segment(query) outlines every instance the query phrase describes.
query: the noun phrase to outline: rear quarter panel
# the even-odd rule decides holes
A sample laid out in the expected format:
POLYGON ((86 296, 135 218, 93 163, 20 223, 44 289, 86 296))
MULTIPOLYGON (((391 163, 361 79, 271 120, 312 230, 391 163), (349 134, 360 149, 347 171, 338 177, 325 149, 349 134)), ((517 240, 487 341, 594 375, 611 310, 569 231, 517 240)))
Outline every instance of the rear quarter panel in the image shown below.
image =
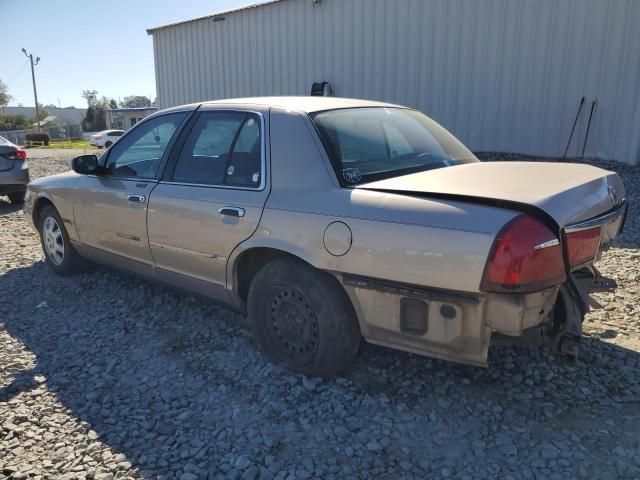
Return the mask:
MULTIPOLYGON (((359 275, 429 287, 478 293, 486 260, 496 234, 516 213, 506 210, 451 201, 434 200, 362 190, 340 188, 325 153, 309 120, 305 115, 273 109, 271 115, 271 155, 272 189, 258 228, 252 237, 237 248, 229 265, 243 252, 254 247, 270 247, 292 253, 318 268, 335 272, 359 275), (330 224, 337 221, 344 222, 351 231, 351 247, 343 256, 332 255, 325 247, 324 232, 330 224)), ((233 285, 233 270, 228 274, 228 288, 233 285)))

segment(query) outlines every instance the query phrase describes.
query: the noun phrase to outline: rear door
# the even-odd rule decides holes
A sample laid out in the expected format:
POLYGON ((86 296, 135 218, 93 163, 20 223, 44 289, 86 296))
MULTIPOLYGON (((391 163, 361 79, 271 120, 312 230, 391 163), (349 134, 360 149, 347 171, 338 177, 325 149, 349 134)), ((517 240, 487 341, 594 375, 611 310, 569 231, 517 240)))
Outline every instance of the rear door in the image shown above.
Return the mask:
MULTIPOLYGON (((186 276, 207 289, 207 294, 224 298, 227 259, 237 245, 251 236, 257 227, 269 192, 267 173, 267 125, 268 111, 225 110, 214 106, 203 106, 178 144, 161 181, 151 194, 147 221, 150 246, 157 269, 174 276, 174 281, 186 276)), ((197 284, 190 287, 197 290, 197 284)))
POLYGON ((83 175, 79 181, 74 199, 74 213, 77 231, 82 245, 104 253, 112 254, 123 258, 140 267, 152 267, 153 263, 147 237, 146 217, 149 195, 157 183, 157 179, 163 160, 176 133, 187 115, 186 111, 157 116, 142 123, 126 135, 105 154, 104 171, 99 175, 83 175))

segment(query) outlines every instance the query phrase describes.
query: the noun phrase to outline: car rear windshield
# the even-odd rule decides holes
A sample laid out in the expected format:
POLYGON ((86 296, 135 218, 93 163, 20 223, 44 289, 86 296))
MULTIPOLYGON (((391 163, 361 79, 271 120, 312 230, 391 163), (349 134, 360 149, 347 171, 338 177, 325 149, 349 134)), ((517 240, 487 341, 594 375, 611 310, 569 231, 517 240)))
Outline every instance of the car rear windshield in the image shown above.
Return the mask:
POLYGON ((312 115, 312 119, 318 131, 340 181, 343 186, 351 186, 382 179, 431 169, 451 166, 463 163, 478 162, 477 158, 452 135, 435 122, 419 112, 402 108, 367 107, 326 111, 312 115))

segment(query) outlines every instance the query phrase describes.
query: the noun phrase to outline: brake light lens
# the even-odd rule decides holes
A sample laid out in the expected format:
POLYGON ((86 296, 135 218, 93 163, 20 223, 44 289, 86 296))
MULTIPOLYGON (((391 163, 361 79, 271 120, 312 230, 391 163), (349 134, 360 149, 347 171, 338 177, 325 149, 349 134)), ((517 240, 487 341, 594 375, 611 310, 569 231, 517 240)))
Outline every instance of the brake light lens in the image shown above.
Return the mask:
POLYGON ((569 263, 573 266, 578 265, 593 259, 596 255, 600 247, 601 237, 601 226, 596 227, 569 233, 565 235, 568 252, 569 263))
POLYGON ((481 287, 482 291, 495 292, 530 292, 537 291, 552 285, 556 285, 566 281, 566 277, 561 248, 557 237, 549 228, 534 218, 526 215, 521 215, 507 224, 499 234, 494 242, 485 270, 481 287))
POLYGON ((11 160, 22 159, 20 160, 26 159, 27 155, 26 151, 23 149, 18 149, 18 150, 3 154, 2 156, 10 160, 11 160))

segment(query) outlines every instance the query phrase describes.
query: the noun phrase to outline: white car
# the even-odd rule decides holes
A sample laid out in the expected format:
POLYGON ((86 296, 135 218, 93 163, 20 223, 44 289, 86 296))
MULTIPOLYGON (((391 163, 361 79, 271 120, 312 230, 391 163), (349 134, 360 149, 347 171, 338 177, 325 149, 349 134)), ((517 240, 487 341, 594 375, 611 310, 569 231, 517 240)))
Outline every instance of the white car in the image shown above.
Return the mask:
POLYGON ((122 130, 105 130, 90 136, 89 141, 90 144, 99 148, 108 148, 118 140, 125 132, 122 130))

